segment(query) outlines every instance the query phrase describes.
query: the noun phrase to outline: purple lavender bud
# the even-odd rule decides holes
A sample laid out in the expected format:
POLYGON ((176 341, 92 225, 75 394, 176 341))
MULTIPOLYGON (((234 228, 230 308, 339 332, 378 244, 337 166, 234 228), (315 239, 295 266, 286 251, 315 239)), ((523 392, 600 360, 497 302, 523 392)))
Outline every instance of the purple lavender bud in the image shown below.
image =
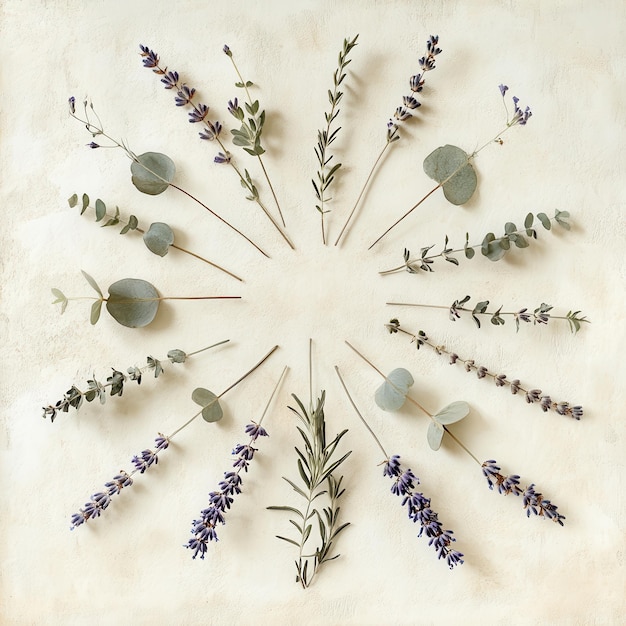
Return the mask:
POLYGON ((224 45, 223 50, 223 51, 227 56, 232 57, 232 53, 228 45, 224 45))
POLYGON ((92 149, 96 149, 101 147, 100 145, 92 141, 91 143, 87 144, 86 145, 92 149))
POLYGON ((205 118, 208 113, 209 109, 208 105, 202 104, 198 104, 193 110, 189 112, 189 122, 192 123, 202 122, 205 118))
POLYGON ((459 357, 456 353, 451 353, 450 356, 449 364, 455 364, 457 361, 459 357))
POLYGON ((175 102, 176 106, 185 106, 190 103, 195 93, 195 88, 189 88, 186 84, 182 84, 175 98, 175 102))
POLYGON ((500 387, 504 386, 506 377, 506 375, 502 374, 498 375, 494 378, 494 379, 496 386, 500 387))
POLYGON ((170 89, 177 88, 179 79, 179 74, 175 71, 168 71, 161 80, 162 83, 164 83, 165 89, 170 89))
POLYGON ((440 37, 431 35, 427 43, 427 52, 431 55, 437 55, 441 53, 441 49, 436 47, 440 37))
POLYGON ((228 472, 224 474, 225 479, 218 484, 223 494, 228 495, 233 495, 241 493, 241 487, 240 487, 242 480, 238 473, 232 472, 228 472))
POLYGON ((245 429, 245 433, 255 440, 260 436, 268 436, 266 430, 259 425, 253 422, 253 423, 246 425, 245 429))
POLYGON ((519 379, 515 379, 511 381, 510 385, 511 393, 515 395, 519 392, 520 388, 520 383, 519 379))
POLYGON ((229 100, 227 106, 228 112, 232 115, 236 116, 238 108, 239 108, 238 102, 238 98, 235 97, 233 101, 229 100))
MULTIPOLYGON (((225 154, 221 152, 219 152, 214 158, 214 162, 219 164, 230 163, 231 158, 229 153, 225 154)), ((202 136, 202 133, 200 133, 201 138, 207 138, 202 136)))
POLYGON ((115 476, 112 481, 105 483, 109 495, 119 494, 124 487, 131 486, 133 482, 129 474, 122 470, 121 473, 115 476))
POLYGON ((541 397, 541 409, 545 412, 546 412, 551 409, 552 405, 551 397, 548 395, 541 397))
POLYGON ((503 97, 504 97, 509 88, 505 85, 504 84, 500 84, 499 87, 500 92, 503 97))
POLYGON ((474 360, 472 359, 468 359, 470 360, 465 361, 464 366, 466 371, 469 372, 471 371, 474 366, 474 360))
POLYGON ((528 403, 539 402, 540 400, 541 394, 541 390, 537 389, 533 389, 526 392, 526 396, 525 396, 527 404, 528 403))
POLYGON ((415 109, 422 105, 419 101, 418 101, 412 96, 404 96, 403 98, 403 102, 404 106, 410 109, 415 109))
POLYGON ((416 74, 410 78, 410 88, 412 92, 417 93, 421 92, 423 88, 424 83, 423 74, 416 74))
POLYGON ((542 494, 535 491, 535 485, 531 484, 523 493, 523 504, 528 517, 530 517, 531 512, 536 515, 545 517, 563 526, 564 516, 557 512, 558 507, 554 505, 548 500, 544 499, 542 494))
POLYGON ((488 371, 484 366, 480 366, 477 370, 476 373, 478 378, 481 379, 485 377, 488 371))
POLYGON ((583 415, 583 407, 581 406, 575 406, 570 408, 570 412, 573 418, 580 420, 583 415))
POLYGON ((401 475, 400 466, 400 455, 395 455, 385 461, 382 475, 392 477, 401 475))
POLYGON ((143 62, 144 67, 151 68, 156 68, 159 62, 159 58, 157 54, 146 46, 140 45, 141 55, 143 58, 142 62, 143 62))
POLYGON ((71 114, 74 114, 75 112, 75 97, 71 96, 68 100, 69 109, 71 114))
MULTIPOLYGON (((222 125, 217 121, 213 123, 209 121, 205 121, 206 126, 205 130, 199 133, 201 139, 209 140, 212 141, 218 137, 222 129, 222 125)), ((230 162, 230 155, 228 160, 222 162, 230 162)))
POLYGON ((412 115, 405 107, 398 107, 394 113, 394 117, 400 121, 403 121, 413 116, 412 115))
POLYGON ((428 57, 424 57, 420 58, 418 62, 420 66, 423 71, 429 71, 435 68, 435 64, 434 59, 430 56, 426 56, 428 57))

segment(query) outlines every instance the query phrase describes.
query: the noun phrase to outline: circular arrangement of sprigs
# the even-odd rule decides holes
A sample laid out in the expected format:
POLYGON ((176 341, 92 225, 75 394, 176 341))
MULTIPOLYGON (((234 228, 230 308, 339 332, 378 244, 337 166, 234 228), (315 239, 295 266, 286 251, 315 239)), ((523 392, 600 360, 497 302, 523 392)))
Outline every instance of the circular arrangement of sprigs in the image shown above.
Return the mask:
MULTIPOLYGON (((294 394, 295 407, 289 407, 299 421, 298 430, 305 445, 297 450, 295 479, 283 478, 303 502, 302 508, 290 505, 268 507, 289 513, 295 534, 277 537, 297 548, 296 573, 298 583, 307 588, 323 564, 340 556, 335 551, 337 537, 349 524, 341 521, 339 501, 344 492, 340 467, 351 452, 340 452, 345 430, 329 437, 324 414, 325 390, 315 400, 310 374, 308 406, 294 394)), ((151 69, 174 95, 175 105, 187 111, 189 122, 200 126, 199 139, 218 144, 214 162, 234 172, 249 200, 261 209, 288 247, 296 249, 286 231, 284 217, 263 157, 262 135, 266 113, 250 93, 254 83, 244 79, 228 46, 222 50, 232 63, 242 97, 228 101, 227 110, 239 126, 230 130, 231 141, 257 163, 274 206, 270 211, 247 167, 242 168, 227 146, 227 134, 221 122, 211 119, 208 106, 197 101, 196 90, 180 79, 179 72, 167 69, 153 50, 141 44, 140 53, 144 67, 151 69)), ((521 497, 526 514, 544 517, 562 526, 565 516, 531 484, 522 489, 518 474, 504 475, 494 459, 481 462, 449 428, 469 414, 469 404, 459 400, 431 413, 409 394, 414 381, 409 371, 399 367, 386 375, 366 356, 348 342, 348 346, 384 379, 373 399, 383 411, 397 411, 408 401, 430 418, 426 441, 433 450, 439 449, 446 435, 478 464, 491 490, 521 497)), ((434 149, 423 162, 424 172, 437 184, 372 242, 370 250, 440 188, 448 202, 459 206, 469 201, 478 186, 473 161, 488 146, 503 144, 502 135, 513 127, 525 126, 532 114, 529 108, 522 109, 515 96, 511 113, 504 100, 509 87, 500 84, 507 122, 492 138, 470 154, 451 144, 434 149)), ((69 101, 70 115, 83 124, 92 137, 89 148, 119 148, 131 161, 131 183, 142 193, 155 196, 171 188, 207 210, 231 235, 245 239, 260 255, 269 256, 262 247, 189 191, 175 184, 176 166, 170 157, 154 151, 136 155, 127 144, 107 133, 91 102, 83 101, 81 113, 73 96, 69 101)), ((501 236, 489 232, 475 244, 466 232, 464 241, 457 249, 450 245, 447 234, 439 253, 425 245, 416 256, 405 248, 400 265, 379 271, 381 275, 407 271, 410 275, 433 271, 435 263, 442 260, 455 266, 474 257, 477 251, 495 263, 513 248, 524 249, 537 235, 536 224, 549 231, 554 224, 569 230, 569 213, 557 210, 553 216, 527 213, 521 227, 508 221, 501 236)), ((261 424, 286 373, 283 369, 258 420, 245 426, 246 443, 235 445, 233 465, 209 496, 209 504, 191 524, 191 537, 186 544, 194 558, 205 555, 242 485, 242 472, 248 472, 259 438, 269 435, 261 424)), ((191 398, 201 408, 170 435, 158 434, 153 449, 146 449, 132 458, 133 471, 120 471, 71 518, 72 529, 100 516, 116 494, 133 483, 133 476, 155 465, 173 437, 198 417, 214 423, 223 417, 220 399, 265 362, 279 346, 273 347, 220 394, 203 388, 194 389, 191 398)), ((417 491, 418 480, 411 470, 402 468, 399 455, 389 455, 355 403, 338 366, 336 371, 348 400, 384 455, 383 474, 392 480, 391 493, 401 496, 408 515, 451 569, 463 562, 463 554, 452 548, 453 532, 444 528, 426 495, 417 491)), ((146 326, 156 318, 161 301, 169 299, 233 299, 239 296, 162 296, 149 281, 124 277, 110 285, 106 297, 94 278, 82 271, 94 293, 89 321, 97 323, 103 307, 118 323, 133 328, 146 326)), ((341 163, 335 162, 331 147, 339 134, 338 116, 351 53, 359 36, 344 39, 328 94, 329 106, 314 149, 319 168, 312 182, 321 228, 321 242, 327 246, 327 218, 331 187, 341 171, 341 163)), ((148 373, 158 379, 166 363, 183 364, 200 353, 228 342, 224 340, 189 353, 177 348, 161 359, 149 355, 144 366, 131 365, 125 372, 116 369, 103 381, 90 378, 84 391, 73 385, 58 402, 43 408, 43 415, 51 419, 96 399, 104 405, 108 396, 121 396, 128 380, 139 384, 148 373)), ((162 221, 142 226, 136 216, 109 210, 101 198, 92 203, 87 194, 72 194, 69 203, 104 227, 118 227, 120 234, 139 233, 149 251, 164 258, 172 248, 209 265, 237 281, 243 280, 235 272, 175 243, 175 231, 162 221)), ((389 333, 408 336, 418 349, 426 346, 478 378, 488 380, 546 411, 580 420, 583 407, 553 400, 551 396, 468 359, 429 338, 423 330, 409 331, 395 317, 386 325, 389 333)), ((430 36, 417 73, 409 78, 409 91, 386 124, 384 140, 361 189, 334 243, 337 247, 354 222, 362 198, 389 149, 400 139, 400 128, 416 115, 426 74, 435 68, 435 57, 441 53, 437 36, 430 36)), ((487 299, 469 307, 469 294, 448 305, 400 302, 392 305, 445 309, 452 321, 469 314, 478 327, 485 318, 498 327, 511 318, 519 329, 522 324, 547 324, 550 320, 565 321, 575 333, 587 319, 575 310, 558 317, 546 303, 513 311, 490 308, 487 299)), ((70 299, 60 289, 51 290, 64 313, 70 299)))

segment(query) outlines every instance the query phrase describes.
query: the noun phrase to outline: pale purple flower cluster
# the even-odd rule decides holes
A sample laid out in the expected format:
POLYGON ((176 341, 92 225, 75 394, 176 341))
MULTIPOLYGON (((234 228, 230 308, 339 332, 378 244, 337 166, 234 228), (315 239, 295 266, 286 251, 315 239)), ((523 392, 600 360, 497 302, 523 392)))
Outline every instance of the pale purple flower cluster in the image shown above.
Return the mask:
POLYGON ((391 142, 399 139, 398 130, 398 123, 405 121, 413 116, 412 110, 416 109, 422 104, 415 98, 414 94, 422 92, 424 84, 424 73, 435 68, 435 56, 441 53, 441 49, 437 47, 439 37, 431 35, 427 43, 427 51, 426 55, 419 59, 419 63, 421 72, 411 77, 409 81, 410 88, 412 93, 403 97, 403 104, 397 108, 392 119, 387 122, 387 141, 391 142))
POLYGON ((139 455, 133 457, 132 462, 135 466, 135 470, 129 474, 123 470, 110 481, 105 484, 105 491, 93 494, 90 499, 79 512, 71 515, 71 528, 72 530, 88 520, 99 517, 105 509, 109 506, 112 496, 120 493, 122 489, 133 484, 132 475, 136 472, 144 473, 149 466, 158 463, 158 456, 159 452, 167 448, 169 444, 169 440, 160 433, 155 440, 155 450, 145 450, 139 455))
POLYGON ((210 492, 209 497, 210 506, 201 511, 199 519, 193 520, 191 532, 193 536, 184 546, 194 551, 191 558, 195 559, 198 555, 204 560, 209 541, 218 541, 216 530, 217 524, 225 524, 225 514, 233 502, 233 496, 241 493, 242 480, 240 474, 242 468, 246 473, 257 449, 252 446, 259 436, 268 436, 266 430, 256 423, 250 423, 245 428, 246 434, 250 436, 249 444, 237 444, 232 452, 236 458, 233 464, 234 471, 228 471, 224 473, 224 479, 219 484, 219 490, 210 492))
MULTIPOLYGON (((528 120, 532 115, 531 109, 527 106, 523 112, 518 104, 520 99, 513 95, 512 99, 514 104, 514 113, 512 118, 508 125, 511 126, 518 124, 521 125, 526 125, 528 120)), ((503 98, 508 90, 508 86, 500 83, 499 89, 503 98)))
POLYGON ((515 475, 505 476, 500 473, 500 469, 495 460, 487 460, 482 465, 482 470, 491 490, 495 486, 500 494, 508 495, 512 493, 516 496, 523 496, 523 505, 528 518, 532 513, 538 516, 542 516, 555 522, 562 526, 565 517, 557 511, 558 507, 550 502, 550 500, 544 499, 542 494, 535 491, 535 487, 534 483, 529 486, 524 490, 519 487, 520 481, 520 475, 515 475))
POLYGON ((402 469, 399 455, 393 455, 384 463, 383 474, 390 477, 394 481, 391 490, 393 494, 403 497, 402 505, 407 506, 409 518, 421 525, 419 536, 425 533, 429 540, 429 545, 433 545, 438 554, 438 559, 445 558, 451 570, 455 565, 463 564, 463 554, 450 548, 451 543, 456 541, 451 530, 443 530, 442 525, 438 518, 438 514, 430 508, 430 500, 421 493, 413 491, 419 480, 410 469, 406 470, 402 469))
MULTIPOLYGON (((162 76, 161 81, 166 89, 175 91, 175 105, 181 107, 190 106, 189 123, 204 123, 205 129, 199 133, 200 139, 212 141, 217 138, 223 127, 219 121, 211 122, 207 118, 209 106, 201 103, 196 104, 192 101, 197 90, 180 81, 180 77, 178 71, 170 71, 166 68, 159 67, 159 56, 146 46, 140 45, 140 53, 143 58, 143 65, 157 74, 162 76)), ((215 162, 220 163, 229 162, 220 157, 221 153, 215 158, 215 162)))

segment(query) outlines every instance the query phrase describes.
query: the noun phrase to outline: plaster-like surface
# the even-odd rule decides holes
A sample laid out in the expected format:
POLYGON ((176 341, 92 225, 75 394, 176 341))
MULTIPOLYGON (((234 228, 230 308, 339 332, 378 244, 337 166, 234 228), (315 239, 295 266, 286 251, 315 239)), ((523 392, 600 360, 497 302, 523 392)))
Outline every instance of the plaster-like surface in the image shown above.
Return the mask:
MULTIPOLYGON (((617 624, 623 621, 624 557, 623 457, 624 246, 624 7, 622 2, 407 2, 167 2, 3 1, 1 9, 1 69, 0 154, 2 225, 0 328, 3 350, 1 388, 0 622, 4 624, 617 624), (340 554, 305 592, 294 583, 295 549, 273 537, 290 532, 287 517, 265 507, 299 503, 281 476, 295 477, 296 432, 289 394, 308 398, 307 345, 314 338, 314 386, 326 390, 329 433, 347 428, 343 519, 352 523, 337 543, 340 554), (212 164, 216 146, 197 139, 197 131, 137 55, 139 43, 149 45, 211 105, 210 117, 231 126, 225 103, 236 94, 232 69, 221 48, 228 42, 266 112, 266 160, 297 252, 290 252, 226 167, 212 164), (442 52, 421 96, 423 105, 377 173, 351 232, 340 248, 322 246, 310 180, 317 170, 313 151, 342 39, 360 33, 346 81, 335 158, 344 163, 327 219, 334 240, 385 137, 385 121, 400 103, 430 34, 439 34, 442 52), (372 401, 380 379, 345 346, 346 338, 386 371, 406 366, 416 378, 415 397, 432 412, 459 398, 471 403, 471 416, 452 429, 481 460, 492 458, 542 491, 568 517, 564 527, 524 515, 520 500, 489 491, 477 464, 449 441, 435 454, 426 445, 427 419, 405 407, 398 415, 383 414, 372 401), (451 142, 470 152, 504 127, 500 82, 534 111, 528 126, 514 128, 476 158, 479 192, 465 207, 452 207, 436 194, 370 253, 366 248, 388 225, 432 187, 420 164, 435 147, 451 142), (177 162, 177 181, 261 243, 273 257, 267 260, 172 188, 156 198, 140 194, 130 183, 128 160, 117 150, 86 149, 90 136, 66 112, 70 95, 92 101, 110 135, 124 139, 135 152, 164 151, 177 162), (439 262, 433 275, 378 277, 378 271, 400 263, 402 248, 440 247, 447 233, 454 247, 524 219, 527 211, 553 213, 555 208, 571 212, 573 229, 539 233, 539 240, 494 264, 480 257, 454 266, 439 262), (275 344, 281 347, 266 364, 224 399, 225 417, 217 426, 196 422, 177 435, 158 463, 113 501, 102 517, 70 532, 70 516, 161 432, 170 434, 196 411, 190 392, 200 385, 221 392, 275 344), (166 295, 242 295, 240 302, 166 302, 153 326, 137 330, 122 328, 104 313, 96 327, 89 324, 89 303, 72 301, 63 317, 51 303, 51 286, 71 295, 91 295, 79 271, 91 273, 103 288, 124 276, 145 278, 166 295), (382 455, 346 400, 332 366, 340 366, 357 402, 390 453, 398 453, 422 480, 422 487, 466 558, 466 564, 450 572, 407 518, 381 469, 382 455), (284 364, 291 368, 265 423, 269 433, 206 560, 194 560, 185 548, 191 521, 205 507, 250 419, 258 419, 284 364), (191 351, 227 337, 231 343, 124 390, 125 395, 44 421, 39 410, 94 374, 99 378, 175 348, 191 351), (147 223, 164 220, 176 230, 179 243, 245 276, 243 285, 174 250, 163 260, 148 253, 140 241, 98 227, 65 200, 83 192, 147 223), (534 407, 397 336, 387 334, 382 325, 393 316, 460 354, 586 410, 580 423, 534 407), (593 321, 575 336, 554 320, 546 327, 484 324, 479 331, 468 318, 450 323, 445 310, 388 308, 389 299, 448 305, 467 294, 511 310, 551 303, 556 315, 580 309, 593 321)), ((257 175, 255 161, 236 151, 237 162, 257 175)))

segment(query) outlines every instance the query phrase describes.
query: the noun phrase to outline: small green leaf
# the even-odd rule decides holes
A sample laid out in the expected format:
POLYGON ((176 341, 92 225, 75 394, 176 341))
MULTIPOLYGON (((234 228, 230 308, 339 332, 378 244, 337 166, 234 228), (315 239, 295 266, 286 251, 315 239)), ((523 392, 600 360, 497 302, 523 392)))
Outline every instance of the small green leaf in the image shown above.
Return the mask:
POLYGON ((442 409, 432 418, 440 424, 446 425, 455 423, 461 420, 467 416, 470 410, 468 403, 464 401, 455 401, 442 409))
POLYGON ((146 326, 153 321, 157 313, 160 302, 159 295, 155 287, 146 281, 140 279, 126 278, 112 284, 109 288, 109 296, 106 302, 106 307, 111 316, 122 325, 133 328, 146 326))
POLYGON ((172 363, 185 363, 187 356, 185 352, 179 349, 175 349, 168 351, 167 356, 172 363))
POLYGON ((82 273, 85 278, 91 287, 98 293, 100 297, 104 297, 99 287, 94 279, 88 274, 83 270, 81 270, 82 273))
POLYGON ((507 222, 505 225, 505 232, 507 235, 517 231, 517 228, 515 224, 511 222, 507 222))
POLYGON ((534 218, 533 214, 529 212, 525 219, 524 225, 526 229, 530 229, 532 227, 534 220, 534 218))
POLYGON ((446 199, 454 205, 462 205, 469 201, 477 188, 477 178, 473 167, 469 161, 470 157, 460 148, 450 145, 446 145, 436 149, 424 159, 423 167, 426 174, 439 183, 443 183, 443 189, 446 199))
POLYGON ((63 314, 67 308, 68 302, 67 298, 59 289, 53 288, 51 290, 56 299, 53 302, 53 304, 61 303, 61 314, 63 314))
POLYGON ((169 225, 161 222, 157 222, 151 224, 148 230, 143 234, 143 240, 147 248, 153 253, 162 257, 168 253, 170 245, 174 244, 174 234, 169 225))
POLYGON ((570 216, 569 212, 556 210, 555 215, 555 219, 561 226, 567 230, 572 229, 568 221, 567 221, 570 216))
POLYGON ((431 449, 436 451, 440 448, 443 437, 445 432, 444 428, 439 422, 431 421, 428 428, 427 435, 427 440, 429 445, 431 449))
POLYGON ((528 242, 525 237, 521 236, 523 235, 518 235, 515 240, 515 245, 519 248, 525 248, 529 246, 528 242))
POLYGON ((78 201, 78 197, 77 194, 73 194, 68 200, 68 203, 71 208, 73 208, 77 205, 78 201))
POLYGON ((203 388, 196 388, 192 394, 192 400, 197 404, 203 407, 202 412, 203 419, 208 422, 216 422, 222 419, 223 415, 222 409, 219 403, 218 398, 215 394, 208 390, 203 388))
POLYGON ((95 208, 96 222, 97 222, 101 221, 104 217, 106 213, 106 207, 104 203, 101 199, 97 199, 95 204, 95 208))
POLYGON ((173 161, 167 156, 163 154, 154 152, 148 152, 138 156, 131 164, 132 182, 139 191, 151 195, 157 195, 165 191, 174 178, 175 172, 175 166, 173 161))
POLYGON ((551 228, 551 221, 549 217, 544 213, 539 213, 538 212, 537 217, 541 222, 543 226, 546 230, 550 230, 551 228))
POLYGON ((375 391, 375 402, 383 411, 394 411, 400 409, 404 403, 409 389, 414 383, 414 379, 408 370, 401 368, 396 368, 386 378, 385 382, 375 391))
MULTIPOLYGON (((494 262, 500 260, 506 253, 506 248, 501 245, 501 240, 495 240, 487 245, 487 252, 485 255, 488 259, 494 262)), ((508 239, 507 242, 508 245, 508 239)))
POLYGON ((81 215, 82 215, 89 205, 89 197, 87 194, 83 194, 82 199, 82 204, 81 215))
POLYGON ((103 300, 99 299, 92 304, 90 318, 90 324, 95 325, 99 319, 101 311, 101 308, 103 300))

